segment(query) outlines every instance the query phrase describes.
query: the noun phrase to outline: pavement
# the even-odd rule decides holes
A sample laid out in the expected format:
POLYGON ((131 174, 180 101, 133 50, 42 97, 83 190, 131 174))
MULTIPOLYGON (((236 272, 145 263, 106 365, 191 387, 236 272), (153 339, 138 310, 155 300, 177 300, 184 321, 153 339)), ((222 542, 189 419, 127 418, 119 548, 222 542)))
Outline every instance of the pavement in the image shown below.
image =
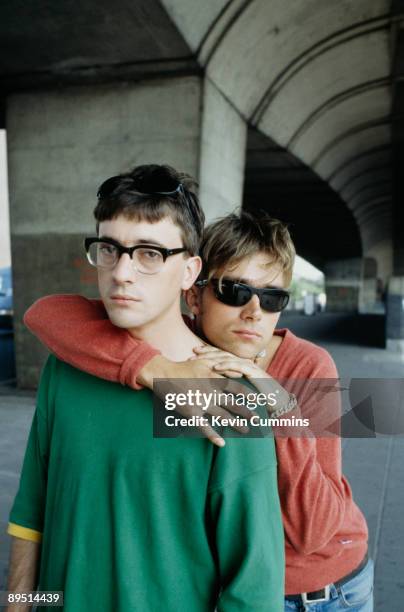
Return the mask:
MULTIPOLYGON (((369 549, 375 564, 375 612, 402 612, 404 608, 404 527, 402 516, 404 509, 404 436, 389 436, 370 439, 343 439, 343 469, 352 487, 354 498, 366 516, 369 527, 369 549)), ((327 349, 335 360, 341 378, 404 378, 404 356, 388 351, 382 347, 383 317, 357 318, 345 315, 330 315, 323 313, 313 317, 283 316, 279 327, 286 326, 299 335, 313 341, 327 349)), ((9 548, 9 537, 5 533, 10 508, 17 488, 20 469, 35 402, 34 392, 19 391, 9 386, 0 387, 0 587, 4 588, 9 548)))

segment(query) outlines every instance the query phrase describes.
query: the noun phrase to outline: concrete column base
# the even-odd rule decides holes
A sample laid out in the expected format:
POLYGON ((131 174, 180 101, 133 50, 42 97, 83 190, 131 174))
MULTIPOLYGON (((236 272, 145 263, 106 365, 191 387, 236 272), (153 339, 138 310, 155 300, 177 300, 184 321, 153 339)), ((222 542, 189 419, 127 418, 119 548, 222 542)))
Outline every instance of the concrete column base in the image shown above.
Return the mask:
POLYGON ((389 351, 401 354, 404 356, 404 340, 397 340, 387 339, 386 343, 386 347, 389 351))
POLYGON ((386 347, 394 351, 404 352, 404 276, 392 277, 389 282, 386 304, 386 347))

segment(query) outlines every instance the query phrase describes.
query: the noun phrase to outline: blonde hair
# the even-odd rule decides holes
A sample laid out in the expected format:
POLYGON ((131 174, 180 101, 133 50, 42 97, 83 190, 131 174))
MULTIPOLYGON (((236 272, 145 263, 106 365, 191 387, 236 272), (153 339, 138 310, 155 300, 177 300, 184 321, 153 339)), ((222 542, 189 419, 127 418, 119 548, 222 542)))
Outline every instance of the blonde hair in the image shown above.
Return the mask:
POLYGON ((256 217, 251 213, 242 210, 237 213, 233 213, 219 219, 207 226, 204 232, 200 252, 203 262, 203 267, 201 275, 201 279, 209 279, 222 269, 238 265, 241 261, 258 253, 266 253, 269 257, 269 264, 279 266, 283 273, 286 288, 290 283, 292 278, 293 268, 296 253, 294 245, 286 225, 282 222, 265 214, 256 217))

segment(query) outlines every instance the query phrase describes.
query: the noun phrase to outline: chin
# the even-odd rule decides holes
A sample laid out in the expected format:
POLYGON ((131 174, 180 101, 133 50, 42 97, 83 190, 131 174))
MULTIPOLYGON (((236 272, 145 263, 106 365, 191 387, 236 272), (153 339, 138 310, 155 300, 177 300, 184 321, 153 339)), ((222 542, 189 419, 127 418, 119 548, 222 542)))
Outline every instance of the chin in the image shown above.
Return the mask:
POLYGON ((128 313, 128 314, 111 311, 108 313, 110 321, 116 326, 120 328, 126 329, 130 329, 142 326, 146 321, 141 317, 128 313))
POLYGON ((248 359, 254 359, 259 351, 259 349, 253 346, 248 346, 243 343, 239 343, 235 344, 234 342, 230 342, 221 345, 217 344, 218 347, 225 351, 232 353, 238 357, 248 359))
POLYGON ((251 347, 249 347, 242 346, 234 349, 232 352, 238 356, 245 359, 249 359, 253 360, 256 356, 259 351, 257 350, 251 350, 251 347))

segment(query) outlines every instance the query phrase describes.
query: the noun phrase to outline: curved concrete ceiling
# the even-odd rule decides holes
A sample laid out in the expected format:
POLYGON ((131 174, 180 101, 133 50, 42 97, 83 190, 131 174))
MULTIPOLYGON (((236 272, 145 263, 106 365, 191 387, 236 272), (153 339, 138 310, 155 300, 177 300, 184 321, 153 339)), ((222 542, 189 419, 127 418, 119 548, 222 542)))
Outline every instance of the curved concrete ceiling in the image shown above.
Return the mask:
POLYGON ((244 206, 250 210, 264 210, 287 223, 299 254, 321 269, 328 259, 349 258, 361 256, 361 247, 358 226, 352 213, 344 204, 338 194, 323 180, 295 157, 257 130, 250 128, 248 133, 244 193, 244 206), (320 231, 326 227, 328 231, 320 231))
POLYGON ((391 173, 385 172, 382 179, 377 179, 380 168, 390 165, 392 88, 391 25, 400 21, 400 16, 390 14, 391 4, 389 0, 344 0, 338 3, 333 0, 294 2, 259 0, 202 3, 164 0, 166 6, 213 82, 236 107, 249 123, 310 167, 339 193, 359 224, 362 246, 366 250, 373 246, 372 241, 384 240, 391 228, 391 173), (198 22, 205 25, 198 30, 198 22), (200 14, 206 8, 202 21, 200 14))

